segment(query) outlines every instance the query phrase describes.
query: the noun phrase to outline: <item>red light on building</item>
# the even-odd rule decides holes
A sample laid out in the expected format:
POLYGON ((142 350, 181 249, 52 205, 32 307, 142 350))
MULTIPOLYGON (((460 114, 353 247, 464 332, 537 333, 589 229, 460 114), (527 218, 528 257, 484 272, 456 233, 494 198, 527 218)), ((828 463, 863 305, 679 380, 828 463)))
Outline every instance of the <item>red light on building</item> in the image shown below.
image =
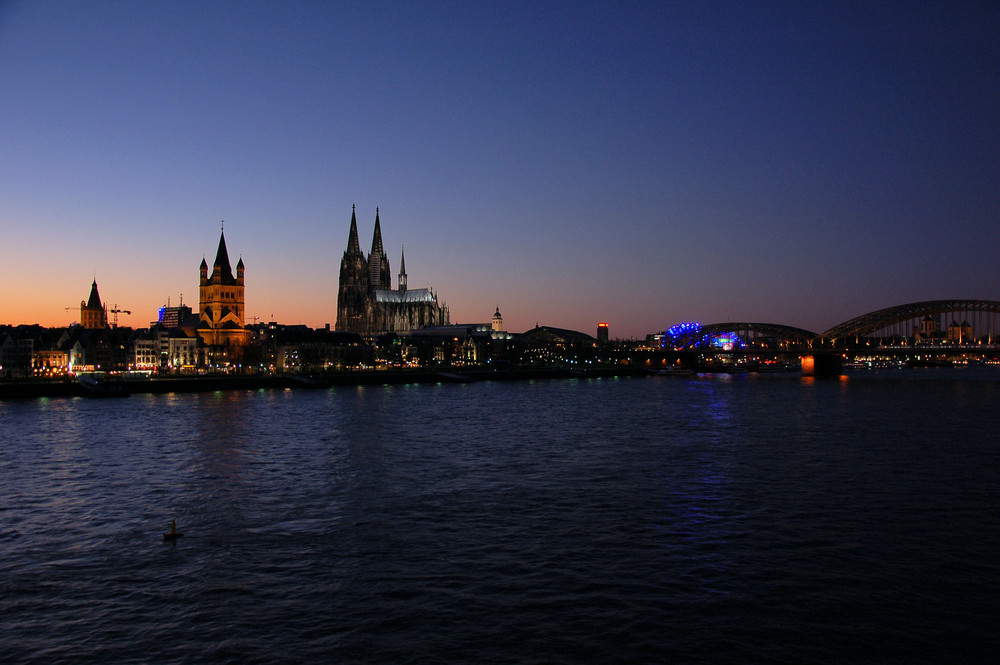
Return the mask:
POLYGON ((606 322, 599 322, 597 332, 597 341, 601 343, 605 343, 609 341, 609 324, 606 322))

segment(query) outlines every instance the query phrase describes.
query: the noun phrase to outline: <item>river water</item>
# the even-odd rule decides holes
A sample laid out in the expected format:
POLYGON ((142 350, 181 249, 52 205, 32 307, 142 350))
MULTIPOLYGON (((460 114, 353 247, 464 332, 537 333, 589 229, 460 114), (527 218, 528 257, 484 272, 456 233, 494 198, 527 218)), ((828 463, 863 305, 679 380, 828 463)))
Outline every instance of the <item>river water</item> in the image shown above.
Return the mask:
POLYGON ((870 372, 824 381, 785 375, 662 377, 134 396, 124 400, 48 399, 0 402, 0 663, 653 663, 990 662, 1000 650, 1000 373, 983 368, 870 372), (173 518, 184 535, 173 544, 161 539, 173 518))

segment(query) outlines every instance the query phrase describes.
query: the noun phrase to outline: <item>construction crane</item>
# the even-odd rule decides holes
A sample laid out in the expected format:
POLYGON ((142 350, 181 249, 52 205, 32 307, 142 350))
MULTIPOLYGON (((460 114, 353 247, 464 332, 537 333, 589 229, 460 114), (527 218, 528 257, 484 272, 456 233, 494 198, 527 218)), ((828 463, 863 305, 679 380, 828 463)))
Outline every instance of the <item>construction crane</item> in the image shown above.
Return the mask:
POLYGON ((108 311, 114 315, 113 323, 113 327, 116 328, 118 327, 118 314, 121 313, 129 315, 132 313, 130 310, 120 309, 118 305, 116 304, 108 311))

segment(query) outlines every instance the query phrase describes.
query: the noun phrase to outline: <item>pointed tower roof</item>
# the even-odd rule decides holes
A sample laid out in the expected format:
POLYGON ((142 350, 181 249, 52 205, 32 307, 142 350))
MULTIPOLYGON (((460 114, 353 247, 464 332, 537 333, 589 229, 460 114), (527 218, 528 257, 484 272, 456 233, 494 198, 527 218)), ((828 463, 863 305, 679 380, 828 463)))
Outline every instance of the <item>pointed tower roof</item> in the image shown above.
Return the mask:
POLYGON ((360 254, 361 253, 356 220, 355 205, 352 205, 352 214, 348 247, 347 252, 360 254))
POLYGON ((401 274, 405 274, 405 248, 401 247, 401 251, 400 272, 401 274))
POLYGON ((237 265, 237 270, 244 270, 245 268, 242 258, 241 256, 240 258, 237 265))
POLYGON ((201 263, 200 268, 207 271, 208 265, 207 267, 207 262, 204 256, 203 255, 203 259, 201 263))
POLYGON ((232 270, 225 241, 224 230, 220 234, 220 239, 216 259, 215 257, 214 267, 221 267, 221 275, 223 279, 233 280, 232 270))
POLYGON ((371 254, 374 255, 383 255, 384 253, 383 245, 380 226, 379 209, 376 207, 376 215, 371 254))
POLYGON ((89 297, 87 305, 88 308, 101 308, 102 304, 99 296, 97 284, 95 279, 92 284, 92 288, 89 297))

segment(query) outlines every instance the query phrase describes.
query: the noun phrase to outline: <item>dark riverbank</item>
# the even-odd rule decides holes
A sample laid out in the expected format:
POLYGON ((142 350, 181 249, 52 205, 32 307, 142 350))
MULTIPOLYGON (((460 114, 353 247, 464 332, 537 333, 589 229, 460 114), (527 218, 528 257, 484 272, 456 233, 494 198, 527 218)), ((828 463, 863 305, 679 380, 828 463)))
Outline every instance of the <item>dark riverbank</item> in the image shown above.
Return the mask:
POLYGON ((0 399, 30 399, 44 397, 78 397, 117 396, 131 394, 151 394, 209 392, 224 390, 322 389, 337 386, 378 385, 416 383, 433 383, 610 377, 615 376, 633 376, 645 374, 644 370, 622 367, 581 370, 551 368, 541 369, 519 369, 498 371, 482 370, 404 370, 340 372, 310 378, 294 375, 240 375, 155 378, 140 380, 110 380, 105 385, 116 390, 96 392, 74 380, 52 381, 43 380, 6 382, 0 383, 0 399))

